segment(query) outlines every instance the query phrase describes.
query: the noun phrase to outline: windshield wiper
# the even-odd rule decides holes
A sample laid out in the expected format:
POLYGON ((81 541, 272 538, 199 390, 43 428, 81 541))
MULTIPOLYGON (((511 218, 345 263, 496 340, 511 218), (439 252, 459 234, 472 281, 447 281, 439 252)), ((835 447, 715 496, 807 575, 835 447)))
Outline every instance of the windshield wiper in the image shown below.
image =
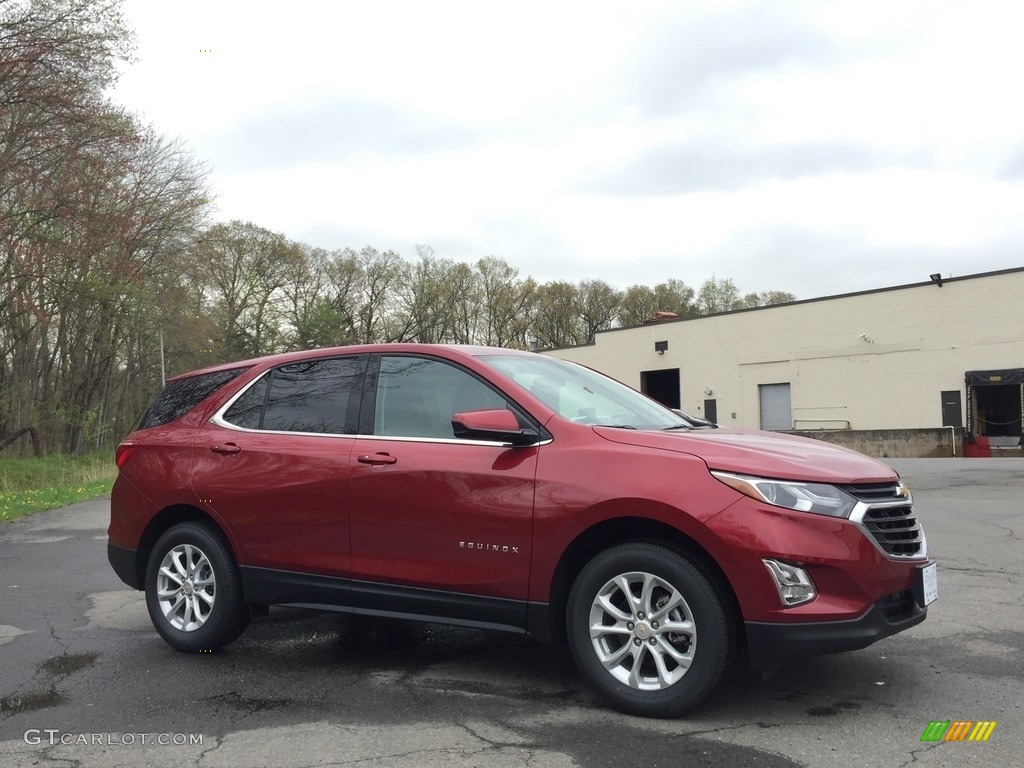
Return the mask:
POLYGON ((611 428, 615 428, 636 430, 637 428, 635 426, 627 424, 595 424, 592 426, 597 426, 611 428))
POLYGON ((696 428, 692 425, 687 423, 678 424, 663 428, 662 432, 663 431, 680 430, 692 430, 696 428))

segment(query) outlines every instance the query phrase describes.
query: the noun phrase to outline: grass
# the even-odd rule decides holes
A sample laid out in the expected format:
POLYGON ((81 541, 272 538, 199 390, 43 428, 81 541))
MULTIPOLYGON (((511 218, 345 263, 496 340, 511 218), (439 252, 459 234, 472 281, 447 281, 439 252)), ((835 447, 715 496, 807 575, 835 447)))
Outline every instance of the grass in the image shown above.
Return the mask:
POLYGON ((76 457, 55 455, 39 458, 0 458, 0 523, 26 516, 34 513, 109 494, 116 472, 112 456, 106 453, 76 457))

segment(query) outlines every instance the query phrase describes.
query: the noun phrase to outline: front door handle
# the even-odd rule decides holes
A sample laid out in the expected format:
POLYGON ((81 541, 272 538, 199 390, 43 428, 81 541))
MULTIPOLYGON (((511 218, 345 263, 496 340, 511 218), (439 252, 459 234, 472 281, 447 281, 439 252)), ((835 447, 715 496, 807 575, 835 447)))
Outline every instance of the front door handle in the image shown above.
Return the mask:
POLYGON ((360 463, 378 466, 393 464, 397 463, 397 458, 387 453, 382 452, 371 455, 362 455, 358 456, 357 461, 360 463))
POLYGON ((240 452, 240 447, 231 442, 223 444, 215 444, 210 447, 210 451, 222 454, 235 454, 240 452))

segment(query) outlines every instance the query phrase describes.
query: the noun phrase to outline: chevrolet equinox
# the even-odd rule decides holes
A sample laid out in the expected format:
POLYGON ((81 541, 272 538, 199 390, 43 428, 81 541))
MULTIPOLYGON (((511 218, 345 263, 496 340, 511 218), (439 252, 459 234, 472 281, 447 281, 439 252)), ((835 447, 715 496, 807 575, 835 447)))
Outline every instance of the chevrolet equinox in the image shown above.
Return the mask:
POLYGON ((894 471, 876 460, 819 441, 766 432, 696 428, 685 417, 586 367, 537 354, 494 348, 405 344, 343 347, 285 354, 212 367, 172 378, 116 452, 119 474, 112 491, 108 557, 119 578, 144 594, 156 631, 175 649, 194 653, 229 645, 266 606, 292 606, 440 622, 530 634, 549 642, 567 641, 580 673, 611 706, 630 714, 671 718, 692 709, 714 690, 734 663, 764 674, 793 657, 856 649, 921 622, 936 593, 936 573, 907 488, 894 471))

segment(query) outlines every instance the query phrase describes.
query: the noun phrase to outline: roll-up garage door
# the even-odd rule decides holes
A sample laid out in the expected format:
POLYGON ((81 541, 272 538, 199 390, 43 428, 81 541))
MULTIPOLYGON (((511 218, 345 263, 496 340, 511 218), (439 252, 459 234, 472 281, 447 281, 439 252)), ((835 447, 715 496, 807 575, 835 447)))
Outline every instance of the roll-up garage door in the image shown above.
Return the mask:
POLYGON ((762 430, 792 430, 790 383, 759 384, 760 408, 760 424, 762 430))

